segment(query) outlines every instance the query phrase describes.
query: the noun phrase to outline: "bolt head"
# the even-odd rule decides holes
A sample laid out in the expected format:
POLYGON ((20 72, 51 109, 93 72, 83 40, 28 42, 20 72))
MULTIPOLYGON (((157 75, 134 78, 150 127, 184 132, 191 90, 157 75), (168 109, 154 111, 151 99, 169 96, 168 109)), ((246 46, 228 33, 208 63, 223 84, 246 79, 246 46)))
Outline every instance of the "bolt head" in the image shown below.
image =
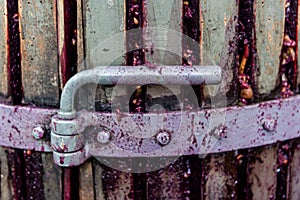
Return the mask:
POLYGON ((111 134, 107 131, 101 130, 103 131, 98 132, 97 135, 97 141, 102 144, 106 144, 110 142, 111 138, 111 134))
POLYGON ((170 133, 166 131, 161 131, 156 135, 156 139, 159 144, 163 146, 167 145, 170 141, 171 137, 170 133))
POLYGON ((45 129, 40 125, 38 125, 34 127, 32 131, 32 136, 36 139, 38 140, 43 138, 44 137, 45 129))
POLYGON ((272 119, 266 119, 263 124, 263 127, 266 131, 270 132, 274 132, 276 130, 277 122, 276 120, 272 119))

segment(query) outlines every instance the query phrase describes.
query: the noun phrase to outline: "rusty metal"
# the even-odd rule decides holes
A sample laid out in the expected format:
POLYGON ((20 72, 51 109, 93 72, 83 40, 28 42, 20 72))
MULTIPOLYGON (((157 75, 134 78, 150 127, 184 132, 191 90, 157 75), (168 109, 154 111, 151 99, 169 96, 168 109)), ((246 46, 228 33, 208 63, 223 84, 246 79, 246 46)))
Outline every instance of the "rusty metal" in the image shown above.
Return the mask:
MULTIPOLYGON (((222 152, 265 145, 277 142, 295 138, 300 136, 300 123, 298 119, 300 118, 300 95, 290 98, 270 101, 248 106, 221 108, 197 111, 183 111, 163 113, 136 114, 122 113, 102 113, 90 112, 83 110, 77 113, 77 117, 71 122, 80 125, 75 135, 80 135, 84 145, 82 148, 74 147, 72 151, 79 150, 75 152, 68 152, 72 149, 66 142, 64 148, 69 148, 70 150, 59 152, 62 149, 56 148, 54 155, 57 164, 64 166, 78 165, 91 156, 118 157, 145 157, 174 156, 190 154, 201 154, 222 152), (170 133, 171 139, 167 145, 161 146, 156 140, 156 136, 162 129, 170 133), (111 138, 109 143, 103 144, 98 142, 97 135, 101 130, 110 131, 111 138), (225 115, 225 120, 210 126, 211 122, 219 115, 225 115), (214 147, 209 147, 210 143, 214 147), (218 137, 213 136, 217 133, 218 137)), ((57 111, 54 109, 48 109, 6 105, 0 104, 1 122, 0 130, 1 134, 0 141, 0 145, 9 147, 47 152, 53 151, 49 143, 46 139, 49 131, 45 130, 45 139, 35 139, 32 135, 32 130, 38 125, 46 127, 50 124, 50 120, 57 111)), ((69 136, 74 137, 71 133, 69 136)))

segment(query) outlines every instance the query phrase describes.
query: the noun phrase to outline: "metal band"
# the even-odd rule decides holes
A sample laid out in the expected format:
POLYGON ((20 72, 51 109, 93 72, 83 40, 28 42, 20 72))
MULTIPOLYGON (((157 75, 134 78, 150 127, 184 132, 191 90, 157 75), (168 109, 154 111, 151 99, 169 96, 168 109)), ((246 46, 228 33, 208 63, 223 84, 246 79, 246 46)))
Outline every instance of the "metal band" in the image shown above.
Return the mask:
MULTIPOLYGON (((85 111, 79 112, 79 121, 87 120, 82 123, 82 127, 87 127, 92 124, 100 131, 94 131, 95 129, 86 130, 83 134, 84 141, 88 149, 85 149, 87 156, 100 156, 117 157, 140 156, 167 156, 203 153, 203 137, 197 136, 197 131, 202 130, 208 130, 207 135, 215 135, 218 139, 213 148, 209 149, 209 153, 215 153, 253 147, 270 144, 276 142, 296 138, 300 136, 300 95, 287 99, 270 101, 243 107, 233 107, 205 110, 197 112, 190 112, 159 114, 144 114, 144 119, 148 118, 149 120, 166 118, 166 119, 175 123, 169 123, 171 127, 164 127, 170 129, 171 135, 171 141, 163 147, 154 140, 149 140, 147 144, 142 147, 135 147, 139 150, 130 151, 130 145, 138 144, 139 139, 135 139, 134 143, 129 144, 125 138, 133 136, 119 134, 122 129, 123 134, 132 131, 132 127, 122 125, 118 128, 106 122, 114 117, 111 113, 89 113, 85 111), (112 130, 112 139, 107 145, 97 141, 97 133, 101 132, 103 125, 106 130, 112 130), (209 127, 209 123, 215 115, 215 113, 225 113, 225 119, 224 123, 217 126, 209 127), (186 124, 180 127, 182 135, 172 135, 173 131, 179 126, 175 124, 179 119, 186 124), (185 134, 193 136, 195 140, 184 140, 185 134)), ((0 104, 0 117, 1 121, 0 126, 0 145, 2 146, 46 152, 52 151, 49 142, 44 139, 38 139, 33 135, 33 131, 36 126, 42 126, 45 131, 44 137, 49 138, 49 126, 52 116, 58 111, 54 109, 50 109, 16 106, 12 106, 0 104)), ((129 117, 134 119, 135 116, 127 114, 124 118, 129 117)), ((153 133, 158 130, 153 128, 153 133)))

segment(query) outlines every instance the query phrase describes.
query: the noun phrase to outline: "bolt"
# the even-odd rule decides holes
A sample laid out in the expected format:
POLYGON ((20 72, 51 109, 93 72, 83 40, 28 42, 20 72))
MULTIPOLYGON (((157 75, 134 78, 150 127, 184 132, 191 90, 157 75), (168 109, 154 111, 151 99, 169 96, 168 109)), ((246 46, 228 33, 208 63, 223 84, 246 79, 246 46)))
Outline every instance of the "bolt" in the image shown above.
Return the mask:
POLYGON ((267 131, 270 132, 274 132, 275 130, 277 125, 277 121, 273 119, 266 119, 263 124, 263 128, 267 131))
POLYGON ((107 131, 101 130, 103 131, 98 132, 97 137, 97 141, 102 144, 106 144, 110 142, 111 138, 111 134, 107 131))
POLYGON ((216 127, 212 130, 211 135, 213 135, 216 139, 227 138, 226 131, 227 127, 221 124, 220 125, 216 127))
POLYGON ((33 128, 32 132, 32 136, 36 139, 38 140, 43 138, 44 136, 45 130, 41 125, 37 125, 33 128))
POLYGON ((156 135, 156 139, 159 144, 163 146, 167 145, 170 141, 170 139, 171 137, 169 132, 165 131, 161 131, 156 135))

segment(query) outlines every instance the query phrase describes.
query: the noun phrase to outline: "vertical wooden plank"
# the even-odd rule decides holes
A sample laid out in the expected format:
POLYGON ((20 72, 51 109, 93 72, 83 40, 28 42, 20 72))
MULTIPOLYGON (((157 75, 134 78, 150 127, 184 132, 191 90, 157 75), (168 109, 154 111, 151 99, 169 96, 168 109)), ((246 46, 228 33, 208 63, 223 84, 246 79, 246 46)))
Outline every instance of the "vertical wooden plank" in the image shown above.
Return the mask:
POLYGON ((154 64, 171 65, 180 65, 182 61, 181 53, 180 55, 173 54, 175 53, 182 52, 181 43, 181 39, 182 39, 180 35, 181 31, 182 13, 182 1, 180 0, 164 1, 155 0, 151 1, 145 1, 145 10, 146 14, 145 27, 146 29, 144 35, 146 44, 145 45, 146 49, 145 53, 146 61, 154 64), (179 38, 171 38, 167 36, 169 36, 168 31, 177 31, 179 38), (174 48, 172 52, 165 52, 167 46, 170 46, 170 42, 176 43, 172 47, 174 48), (166 29, 165 34, 158 34, 163 32, 162 29, 166 29))
POLYGON ((268 94, 275 89, 276 84, 276 80, 278 76, 280 60, 279 57, 281 55, 281 51, 283 42, 284 32, 285 10, 285 0, 273 1, 256 0, 255 3, 256 7, 255 18, 256 44, 257 52, 257 66, 259 70, 258 83, 258 94, 268 94))
POLYGON ((7 12, 6 1, 2 1, 0 5, 0 12, 1 16, 0 21, 0 28, 2 33, 0 39, 1 54, 0 55, 0 95, 5 95, 5 97, 8 93, 8 83, 7 64, 7 57, 8 53, 7 44, 7 36, 8 38, 7 31, 7 12))
POLYGON ((298 139, 292 142, 292 144, 293 154, 291 159, 291 163, 290 165, 291 169, 290 174, 291 178, 289 192, 289 198, 292 200, 296 200, 300 199, 300 189, 299 191, 300 185, 300 145, 300 140, 298 139))
POLYGON ((83 10, 84 43, 85 55, 86 55, 85 59, 87 68, 92 68, 96 66, 104 66, 109 65, 113 63, 116 65, 124 65, 125 61, 124 52, 126 52, 125 43, 125 36, 123 33, 125 27, 124 22, 125 15, 124 8, 125 10, 124 0, 109 0, 99 4, 98 0, 83 0, 82 8, 83 10), (115 37, 116 33, 118 35, 115 37), (104 43, 105 39, 107 41, 104 43))
POLYGON ((276 195, 276 187, 277 177, 276 166, 277 150, 276 145, 272 145, 268 146, 254 149, 249 156, 252 160, 250 166, 251 164, 251 169, 249 175, 248 175, 252 193, 254 199, 275 199, 276 195))
POLYGON ((42 154, 43 174, 43 181, 44 193, 45 199, 53 199, 58 200, 62 199, 62 186, 61 177, 62 173, 61 168, 53 164, 53 158, 52 154, 48 153, 44 153, 42 154))
POLYGON ((25 101, 42 105, 57 106, 59 97, 58 82, 59 82, 58 77, 57 43, 56 26, 56 14, 55 1, 31 1, 19 0, 20 10, 21 38, 22 69, 22 73, 24 96, 25 101))
MULTIPOLYGON (((149 63, 156 65, 181 65, 182 61, 182 55, 181 57, 182 47, 182 38, 181 34, 182 18, 182 1, 178 0, 164 1, 155 0, 153 1, 145 1, 145 22, 144 26, 145 28, 144 32, 145 48, 145 58, 146 64, 149 63), (169 48, 166 47, 172 47, 171 51, 165 51, 169 48), (176 55, 177 52, 180 55, 176 55)), ((151 98, 159 97, 163 94, 167 96, 174 95, 179 95, 181 92, 180 87, 176 86, 167 86, 171 88, 173 93, 166 91, 161 87, 153 85, 149 85, 147 88, 147 93, 153 97, 151 98)))
MULTIPOLYGON (((80 181, 79 192, 79 198, 83 200, 86 199, 94 199, 95 195, 94 186, 94 178, 92 166, 90 159, 89 161, 87 161, 81 166, 80 167, 79 173, 80 173, 79 177, 80 181)), ((100 199, 102 198, 98 198, 96 199, 100 199)), ((102 189, 102 188, 103 187, 99 188, 102 189)), ((100 182, 101 184, 101 181, 100 182)))
POLYGON ((124 199, 133 199, 132 181, 132 176, 131 174, 119 171, 106 166, 101 165, 99 161, 95 160, 93 162, 94 171, 95 197, 96 200, 109 199, 113 200, 124 199), (99 166, 100 164, 102 167, 101 169, 99 166))
POLYGON ((13 189, 11 177, 9 175, 9 169, 7 157, 6 158, 5 148, 0 147, 1 165, 1 194, 0 199, 5 200, 5 199, 10 200, 14 199, 13 198, 13 189))
MULTIPOLYGON (((200 26, 202 34, 200 40, 200 65, 218 65, 222 67, 223 77, 220 87, 218 86, 210 86, 206 87, 206 95, 213 97, 219 92, 223 90, 227 93, 231 90, 236 90, 236 86, 233 86, 236 74, 235 75, 237 45, 238 43, 236 29, 237 25, 238 13, 238 4, 236 0, 226 0, 222 1, 214 0, 204 0, 200 1, 201 6, 200 11, 200 22, 201 22, 200 26)), ((236 95, 234 91, 230 91, 233 93, 229 95, 227 100, 231 103, 236 99, 236 95)))
POLYGON ((238 181, 237 172, 237 167, 238 165, 235 154, 234 152, 229 152, 227 153, 215 154, 207 156, 204 160, 204 167, 203 171, 205 179, 203 184, 205 191, 203 191, 203 199, 209 200, 220 199, 238 199, 237 194, 237 185, 238 181))

